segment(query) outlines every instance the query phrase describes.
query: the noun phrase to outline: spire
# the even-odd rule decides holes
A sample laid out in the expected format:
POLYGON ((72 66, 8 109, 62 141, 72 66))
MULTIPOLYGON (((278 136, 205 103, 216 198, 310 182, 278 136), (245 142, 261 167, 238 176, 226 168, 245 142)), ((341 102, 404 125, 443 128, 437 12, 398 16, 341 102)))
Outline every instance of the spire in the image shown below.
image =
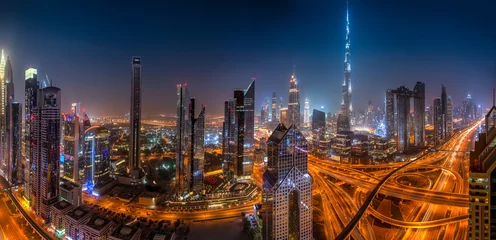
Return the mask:
POLYGON ((292 76, 295 77, 295 69, 296 65, 293 65, 293 72, 292 76))

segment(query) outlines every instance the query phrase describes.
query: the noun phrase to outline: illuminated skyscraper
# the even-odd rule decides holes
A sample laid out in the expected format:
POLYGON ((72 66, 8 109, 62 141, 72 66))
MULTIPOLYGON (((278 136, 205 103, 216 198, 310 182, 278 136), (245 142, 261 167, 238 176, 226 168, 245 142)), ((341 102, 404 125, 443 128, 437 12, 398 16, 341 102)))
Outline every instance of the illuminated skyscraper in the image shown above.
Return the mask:
MULTIPOLYGON (((33 68, 30 68, 25 71, 25 111, 24 119, 25 125, 24 134, 25 154, 24 154, 26 162, 25 166, 24 179, 25 185, 24 189, 30 189, 32 188, 33 158, 33 136, 32 121, 34 108, 37 107, 38 100, 37 96, 39 88, 39 83, 37 79, 37 69, 33 68)), ((29 200, 31 199, 31 192, 30 190, 24 192, 25 197, 29 200)))
POLYGON ((446 115, 446 137, 448 138, 452 136, 453 134, 453 104, 451 96, 448 96, 447 100, 446 115))
POLYGON ((295 75, 293 71, 293 75, 291 76, 289 92, 288 112, 287 119, 288 126, 294 125, 299 127, 300 123, 300 103, 299 94, 298 83, 295 75))
POLYGON ((406 86, 403 86, 392 92, 396 94, 397 108, 398 123, 397 130, 397 150, 400 152, 408 152, 410 144, 409 143, 410 138, 409 137, 408 122, 410 111, 410 100, 411 92, 406 86))
POLYGON ((198 116, 198 117, 193 120, 193 138, 192 136, 193 144, 193 163, 191 167, 192 171, 192 188, 193 192, 198 193, 202 191, 203 189, 204 161, 205 162, 204 156, 205 154, 204 140, 205 132, 205 107, 206 106, 202 105, 201 111, 198 116))
POLYGON ((61 89, 50 86, 38 91, 37 97, 38 97, 37 105, 32 111, 32 137, 33 155, 32 164, 33 171, 32 188, 32 196, 33 208, 36 214, 42 217, 46 223, 51 223, 51 216, 50 207, 58 201, 59 195, 59 182, 60 172, 59 167, 61 132, 61 113, 60 109, 61 105, 61 89))
POLYGON ((1 129, 5 131, 5 117, 6 111, 5 109, 6 103, 5 88, 6 84, 5 77, 7 60, 4 53, 4 52, 3 48, 1 51, 0 62, 0 104, 1 104, 0 108, 0 112, 1 120, 0 118, 1 124, 1 129))
POLYGON ((443 132, 444 114, 442 114, 442 102, 441 98, 434 98, 433 101, 433 116, 434 136, 434 145, 440 144, 444 137, 443 132))
POLYGON ((414 103, 414 116, 415 122, 414 120, 415 130, 415 146, 423 146, 425 139, 425 83, 421 82, 417 82, 415 86, 413 91, 414 103))
POLYGON ((235 141, 235 110, 234 101, 230 100, 224 102, 224 117, 222 137, 222 155, 223 167, 224 176, 229 179, 233 178, 234 168, 234 163, 235 141))
POLYGON ((254 128, 255 106, 255 79, 253 79, 251 83, 245 91, 244 94, 244 98, 243 103, 244 103, 245 125, 245 139, 244 144, 249 148, 253 147, 254 145, 254 128))
POLYGON ((351 58, 350 60, 351 55, 350 46, 351 46, 350 37, 349 11, 347 8, 346 25, 346 45, 345 50, 344 73, 344 80, 342 88, 342 94, 341 113, 343 116, 348 118, 348 121, 351 120, 352 105, 351 100, 352 96, 351 77, 351 58))
POLYGON ((270 121, 272 122, 276 122, 278 121, 277 106, 277 99, 275 91, 272 96, 271 108, 271 112, 270 121))
POLYGON ((192 123, 189 112, 190 112, 191 99, 186 84, 177 84, 177 96, 178 100, 177 105, 177 122, 176 126, 177 130, 176 137, 176 192, 181 193, 189 190, 189 180, 191 176, 189 170, 188 166, 190 165, 192 157, 191 154, 191 133, 193 128, 192 123))
MULTIPOLYGON (((13 157, 13 142, 14 138, 12 128, 12 111, 11 107, 14 100, 14 91, 13 72, 10 59, 7 56, 7 60, 5 65, 5 69, 3 77, 4 87, 4 102, 5 104, 4 109, 3 122, 4 124, 1 130, 3 134, 2 137, 2 155, 3 161, 7 163, 7 167, 3 169, 7 169, 8 180, 14 183, 13 181, 17 182, 17 173, 14 172, 16 179, 12 179, 12 164, 14 160, 13 157)), ((17 168, 17 164, 15 167, 17 168)))
POLYGON ((141 57, 133 57, 132 60, 131 90, 130 130, 129 137, 129 152, 128 167, 131 178, 139 179, 143 177, 143 173, 141 169, 140 155, 141 153, 140 135, 141 125, 141 57))
POLYGON ((265 102, 261 112, 261 117, 260 122, 262 125, 268 123, 270 118, 269 117, 269 103, 267 99, 265 99, 265 102))
POLYGON ((12 184, 16 184, 23 181, 23 170, 21 166, 22 159, 22 155, 21 151, 22 149, 21 145, 22 131, 22 111, 20 103, 11 101, 9 105, 9 130, 7 136, 9 145, 8 152, 9 160, 8 169, 7 173, 8 179, 12 184))
POLYGON ((394 94, 392 89, 388 89, 386 92, 385 109, 386 115, 385 119, 386 123, 386 135, 388 139, 390 139, 394 137, 396 133, 395 128, 395 117, 394 98, 394 94))
POLYGON ((305 98, 304 115, 304 124, 305 126, 309 126, 310 124, 310 106, 308 98, 305 98))
POLYGON ((79 117, 72 114, 63 114, 63 126, 62 124, 63 132, 63 136, 62 153, 61 157, 63 161, 63 172, 61 177, 79 184, 81 182, 78 176, 79 168, 80 164, 79 163, 80 133, 81 135, 79 117))
POLYGON ((268 158, 267 169, 263 174, 262 201, 263 239, 312 239, 313 230, 312 215, 312 179, 308 172, 308 150, 307 141, 301 132, 293 125, 288 129, 283 124, 279 124, 268 140, 267 149, 267 154, 268 158))
POLYGON ((104 127, 98 126, 94 126, 85 131, 84 136, 84 146, 83 157, 85 166, 83 186, 94 195, 98 196, 101 194, 97 191, 110 180, 111 165, 110 167, 110 153, 111 149, 110 140, 110 131, 104 127))
POLYGON ((447 130, 447 96, 446 89, 444 85, 442 85, 441 102, 441 114, 443 115, 442 130, 442 138, 445 139, 448 137, 447 130))
POLYGON ((235 151, 234 158, 235 156, 234 163, 234 175, 237 177, 243 176, 244 147, 245 139, 245 126, 244 121, 245 123, 244 99, 244 90, 235 90, 234 93, 235 120, 235 151))
POLYGON ((177 95, 178 99, 177 106, 177 123, 176 127, 177 131, 176 138, 176 193, 183 194, 188 193, 192 191, 199 192, 203 187, 204 146, 205 107, 203 106, 198 118, 195 118, 195 98, 190 98, 186 84, 177 84, 177 95))
POLYGON ((472 240, 496 239, 496 220, 493 215, 496 208, 496 202, 493 195, 496 190, 496 185, 494 182, 496 175, 496 156, 495 152, 496 134, 496 109, 493 88, 493 105, 485 117, 485 124, 484 131, 478 134, 477 140, 473 149, 470 153, 470 168, 468 181, 469 185, 469 211, 470 217, 468 222, 469 230, 467 239, 472 240))

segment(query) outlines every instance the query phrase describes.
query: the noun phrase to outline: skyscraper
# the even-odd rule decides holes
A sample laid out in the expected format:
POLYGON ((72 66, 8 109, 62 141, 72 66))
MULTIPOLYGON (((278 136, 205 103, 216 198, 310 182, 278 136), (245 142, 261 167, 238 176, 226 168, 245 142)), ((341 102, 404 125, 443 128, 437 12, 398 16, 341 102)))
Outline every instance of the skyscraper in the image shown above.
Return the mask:
POLYGON ((287 117, 288 125, 289 126, 293 125, 298 126, 300 125, 300 103, 299 94, 298 83, 295 75, 293 71, 293 75, 291 76, 289 92, 288 113, 287 117))
POLYGON ((244 94, 244 98, 243 103, 244 103, 245 125, 245 140, 244 144, 249 148, 253 147, 254 145, 254 128, 255 106, 255 78, 254 80, 253 78, 251 83, 245 91, 244 94))
POLYGON ((21 145, 22 129, 22 112, 21 105, 17 102, 10 102, 9 111, 9 131, 7 136, 8 138, 9 148, 8 156, 9 154, 8 175, 8 179, 12 184, 16 184, 23 181, 23 170, 21 166, 22 159, 22 155, 21 151, 22 149, 21 145))
POLYGON ((307 126, 310 124, 310 106, 308 98, 305 98, 304 115, 304 125, 307 126))
MULTIPOLYGON (((37 106, 38 102, 38 98, 37 98, 39 87, 39 83, 37 79, 37 69, 33 68, 30 68, 25 71, 25 114, 24 118, 25 122, 24 136, 25 152, 26 163, 24 175, 24 179, 25 185, 24 189, 32 189, 32 176, 34 164, 32 161, 33 157, 33 136, 32 121, 34 110, 37 106)), ((31 191, 28 190, 24 192, 25 197, 29 200, 31 200, 31 191)))
POLYGON ((59 168, 61 132, 60 130, 61 113, 60 109, 61 105, 61 89, 50 86, 38 91, 37 97, 38 97, 37 105, 32 111, 32 139, 33 153, 32 166, 33 170, 32 189, 32 194, 33 208, 36 214, 42 217, 46 223, 51 223, 51 216, 50 207, 58 201, 59 195, 59 182, 60 172, 59 168))
POLYGON ((224 117, 222 137, 222 154, 223 168, 224 176, 229 179, 232 179, 234 170, 234 162, 235 140, 235 112, 234 101, 230 100, 224 102, 224 117))
POLYGON ((442 85, 441 102, 441 113, 443 117, 442 128, 442 138, 445 139, 448 137, 447 130, 447 117, 446 119, 447 111, 447 96, 446 89, 444 85, 442 85))
POLYGON ((494 180, 496 173, 496 153, 494 155, 496 138, 496 109, 493 88, 493 105, 489 111, 485 116, 485 124, 484 131, 478 134, 477 140, 473 149, 470 153, 470 168, 468 181, 469 185, 469 213, 470 215, 468 223, 468 239, 475 240, 496 239, 496 221, 493 214, 496 207, 496 202, 493 195, 496 191, 496 187, 494 180))
POLYGON ((235 90, 234 93, 235 120, 235 144, 234 175, 237 177, 243 176, 244 147, 245 139, 245 126, 244 121, 245 123, 244 99, 244 90, 235 90))
POLYGON ((110 165, 110 153, 111 149, 110 138, 110 132, 107 128, 100 126, 94 126, 85 131, 84 136, 84 146, 83 157, 85 166, 84 179, 83 184, 88 191, 98 196, 98 189, 106 184, 110 179, 111 166, 110 165))
POLYGON ((262 210, 261 208, 263 223, 262 234, 264 239, 312 239, 313 230, 312 217, 312 179, 308 172, 308 150, 307 141, 301 132, 293 125, 289 129, 280 123, 268 139, 267 150, 268 159, 267 168, 263 175, 262 198, 262 210))
POLYGON ((386 92, 385 109, 386 115, 385 119, 386 123, 386 135, 388 139, 390 139, 394 137, 395 133, 395 128, 394 123, 395 121, 394 116, 395 118, 394 103, 394 94, 392 89, 388 89, 386 92))
POLYGON ((400 152, 407 152, 409 149, 409 139, 408 122, 410 111, 410 100, 411 92, 406 86, 403 86, 392 92, 396 94, 397 108, 398 123, 397 130, 397 150, 400 152))
POLYGON ((447 100, 446 115, 446 137, 448 138, 452 136, 453 134, 453 104, 451 96, 448 96, 447 100))
MULTIPOLYGON (((14 144, 13 142, 15 134, 12 129, 12 115, 13 113, 11 108, 14 101, 14 90, 13 73, 10 58, 8 57, 5 65, 5 69, 3 77, 4 87, 4 105, 5 103, 4 109, 3 122, 4 124, 2 129, 2 148, 3 158, 4 162, 7 162, 7 173, 12 174, 13 152, 14 144)), ((13 175, 8 175, 8 180, 14 183, 12 176, 13 175)), ((17 174, 16 176, 15 182, 17 182, 17 174)))
POLYGON ((181 194, 188 193, 194 190, 197 194, 203 187, 203 176, 204 154, 204 141, 205 107, 204 105, 197 119, 195 116, 195 98, 190 98, 186 84, 177 84, 177 91, 178 100, 177 104, 176 147, 176 193, 181 194))
POLYGON ((141 120, 141 57, 133 57, 132 60, 131 90, 130 128, 129 139, 129 151, 128 168, 131 178, 139 179, 143 177, 143 174, 141 168, 140 156, 141 150, 140 140, 141 120))
POLYGON ((265 124, 269 122, 269 104, 268 99, 265 99, 265 102, 261 112, 261 115, 260 124, 265 124))
POLYGON ((344 72, 344 80, 342 88, 342 95, 341 112, 344 117, 348 117, 347 118, 349 122, 351 119, 352 106, 351 99, 352 95, 351 78, 351 58, 350 60, 351 55, 350 46, 351 46, 350 37, 349 11, 347 8, 346 25, 346 45, 345 49, 344 72))
POLYGON ((194 141, 193 146, 194 146, 193 151, 192 177, 192 188, 193 192, 198 193, 202 191, 203 189, 204 161, 205 162, 204 156, 205 154, 204 140, 205 132, 205 107, 206 106, 202 105, 201 111, 196 119, 194 119, 193 126, 193 136, 192 140, 194 141))
POLYGON ((1 124, 1 129, 5 131, 5 112, 6 102, 5 89, 6 83, 5 79, 6 67, 7 61, 4 52, 3 48, 1 51, 0 62, 0 99, 0 104, 1 104, 0 108, 0 112, 1 120, 0 118, 1 124))
POLYGON ((190 163, 192 158, 191 153, 191 133, 193 128, 192 123, 190 116, 190 110, 191 100, 188 89, 186 84, 177 84, 177 96, 178 100, 177 104, 176 145, 176 192, 181 193, 189 190, 189 183, 190 175, 188 169, 190 163))
POLYGON ((273 122, 277 122, 278 118, 277 109, 277 99, 276 94, 274 91, 272 95, 271 110, 271 114, 270 121, 273 122))
POLYGON ((425 139, 425 83, 421 82, 417 82, 415 86, 413 91, 414 103, 414 116, 415 122, 414 120, 415 130, 415 146, 423 146, 425 139))
POLYGON ((441 98, 434 98, 433 101, 433 116, 434 136, 434 145, 440 144, 443 138, 443 128, 444 116, 442 113, 442 102, 441 98))
POLYGON ((63 170, 61 177, 66 179, 71 180, 75 183, 80 183, 79 175, 75 172, 80 170, 77 162, 79 162, 80 135, 81 134, 80 127, 79 117, 72 114, 63 114, 63 120, 62 129, 63 135, 62 142, 63 140, 62 148, 63 170))

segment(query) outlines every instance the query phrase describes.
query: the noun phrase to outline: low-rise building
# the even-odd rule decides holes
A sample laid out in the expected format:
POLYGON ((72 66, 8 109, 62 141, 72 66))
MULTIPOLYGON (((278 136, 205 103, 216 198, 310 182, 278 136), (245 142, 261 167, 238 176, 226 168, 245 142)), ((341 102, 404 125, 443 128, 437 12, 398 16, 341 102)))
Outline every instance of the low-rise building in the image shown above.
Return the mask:
POLYGON ((136 240, 140 239, 140 237, 142 230, 139 228, 133 226, 120 224, 114 229, 109 238, 109 240, 136 240))
POLYGON ((90 218, 92 214, 92 209, 85 205, 82 205, 68 212, 64 217, 66 225, 66 238, 72 239, 74 240, 78 239, 82 239, 83 235, 81 232, 81 226, 83 226, 90 218))
POLYGON ((80 228, 85 240, 105 240, 107 239, 115 224, 109 219, 99 215, 100 214, 93 214, 87 223, 82 226, 80 228))
POLYGON ((66 225, 64 216, 74 208, 74 206, 70 203, 65 200, 61 200, 55 204, 51 207, 53 218, 51 223, 54 228, 56 232, 56 235, 61 238, 64 236, 66 230, 66 225))

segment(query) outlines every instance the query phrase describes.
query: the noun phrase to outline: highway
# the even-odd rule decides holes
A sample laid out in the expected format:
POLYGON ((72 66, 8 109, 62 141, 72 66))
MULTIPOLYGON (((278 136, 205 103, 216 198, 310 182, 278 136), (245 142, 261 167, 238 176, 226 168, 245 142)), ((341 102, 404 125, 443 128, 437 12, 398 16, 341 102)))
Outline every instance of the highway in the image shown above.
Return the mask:
MULTIPOLYGON (((20 204, 9 189, 5 191, 16 207, 17 209, 29 223, 38 234, 44 239, 50 240, 55 239, 41 227, 40 227, 34 219, 25 210, 20 204)), ((9 186, 7 182, 3 176, 0 176, 0 182, 2 189, 7 189, 9 186)))

